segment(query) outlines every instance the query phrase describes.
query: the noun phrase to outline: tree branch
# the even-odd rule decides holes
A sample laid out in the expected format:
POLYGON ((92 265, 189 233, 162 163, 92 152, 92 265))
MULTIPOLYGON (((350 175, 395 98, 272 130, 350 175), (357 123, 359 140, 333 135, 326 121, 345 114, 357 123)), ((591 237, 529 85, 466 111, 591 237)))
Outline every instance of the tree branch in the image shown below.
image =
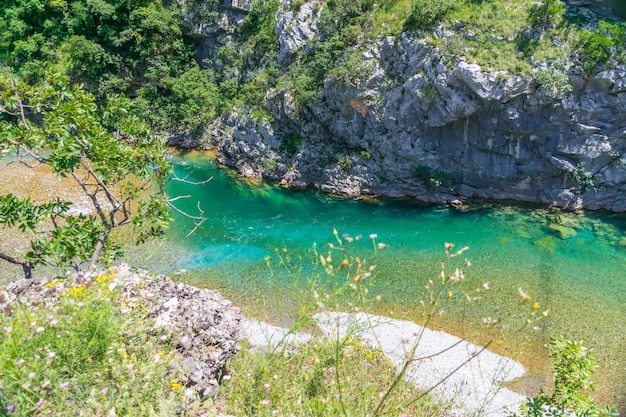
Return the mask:
POLYGON ((0 252, 0 258, 11 263, 22 266, 25 278, 28 279, 32 278, 32 262, 23 258, 18 258, 9 256, 2 252, 0 252))
POLYGON ((196 185, 203 185, 209 182, 214 178, 210 177, 204 181, 200 181, 196 182, 187 180, 191 175, 193 171, 189 172, 185 177, 181 178, 176 174, 175 169, 176 168, 172 167, 172 173, 173 177, 169 179, 172 181, 182 182, 187 184, 196 185))

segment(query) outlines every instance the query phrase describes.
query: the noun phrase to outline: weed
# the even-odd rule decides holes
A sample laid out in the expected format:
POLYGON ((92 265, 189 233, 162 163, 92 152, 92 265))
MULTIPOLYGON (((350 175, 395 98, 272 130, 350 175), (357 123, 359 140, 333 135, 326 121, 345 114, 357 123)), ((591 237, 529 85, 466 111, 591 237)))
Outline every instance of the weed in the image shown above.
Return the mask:
POLYGON ((580 193, 584 193, 594 187, 593 174, 586 170, 584 162, 579 162, 574 168, 572 172, 572 177, 578 186, 580 193))
POLYGON ((550 356, 554 361, 554 389, 551 395, 541 390, 539 396, 528 400, 522 411, 522 416, 533 417, 551 417, 564 416, 583 417, 618 416, 617 410, 611 406, 600 410, 600 406, 584 393, 592 390, 595 385, 591 379, 592 374, 597 366, 592 357, 592 351, 584 346, 582 342, 551 338, 549 342, 550 356))
MULTIPOLYGON (((108 285, 109 277, 103 276, 91 282, 73 285, 53 305, 15 305, 0 315, 0 415, 73 415, 96 416, 105 413, 132 416, 155 415, 175 415, 182 402, 180 395, 173 387, 177 382, 174 375, 168 376, 168 368, 175 347, 168 341, 173 339, 164 333, 157 334, 150 329, 151 323, 143 318, 140 310, 133 312, 123 311, 117 297, 119 290, 109 290, 108 285)), ((58 285, 59 281, 50 281, 47 286, 58 285)))

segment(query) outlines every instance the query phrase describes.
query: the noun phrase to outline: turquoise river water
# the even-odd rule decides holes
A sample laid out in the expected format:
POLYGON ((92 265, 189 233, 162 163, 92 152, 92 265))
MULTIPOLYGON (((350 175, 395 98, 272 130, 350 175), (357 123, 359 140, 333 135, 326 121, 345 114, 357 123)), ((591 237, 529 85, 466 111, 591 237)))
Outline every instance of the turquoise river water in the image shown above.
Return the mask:
POLYGON ((212 180, 201 186, 172 181, 168 193, 172 196, 193 195, 175 202, 191 213, 199 206, 209 220, 187 237, 194 224, 191 220, 177 216, 161 246, 130 255, 139 263, 159 272, 176 275, 181 279, 220 289, 259 316, 270 315, 278 310, 266 293, 280 292, 279 300, 289 305, 281 289, 293 287, 286 278, 272 278, 265 258, 274 259, 276 249, 286 247, 293 257, 307 253, 315 242, 325 254, 328 242, 334 242, 333 229, 351 236, 364 236, 351 250, 377 267, 370 294, 381 295, 381 301, 373 305, 375 312, 397 317, 418 317, 420 309, 419 304, 425 284, 438 276, 444 256, 444 242, 455 243, 455 249, 470 246, 463 256, 473 264, 466 271, 465 288, 474 289, 488 283, 489 291, 481 291, 482 300, 466 307, 456 289, 450 302, 445 305, 446 314, 432 324, 453 333, 470 337, 479 342, 495 334, 484 330, 482 318, 503 316, 520 301, 519 288, 532 295, 533 301, 522 305, 512 316, 511 329, 496 332, 494 348, 521 361, 530 369, 528 381, 519 388, 531 393, 544 381, 541 376, 549 372, 544 345, 550 335, 580 340, 594 349, 598 363, 596 397, 603 402, 617 404, 624 414, 626 401, 626 215, 588 212, 570 213, 542 207, 500 203, 472 203, 462 210, 449 206, 420 204, 410 199, 360 199, 340 198, 310 190, 294 190, 263 182, 254 183, 237 179, 231 170, 220 168, 202 153, 175 156, 176 172, 191 181, 212 180), (539 303, 536 316, 549 309, 547 316, 533 326, 514 331, 525 317, 530 317, 533 302, 539 303), (548 229, 549 224, 558 221, 576 231, 574 236, 566 236, 548 229), (374 260, 370 234, 377 234, 377 242, 388 244, 389 248, 379 251, 374 260))

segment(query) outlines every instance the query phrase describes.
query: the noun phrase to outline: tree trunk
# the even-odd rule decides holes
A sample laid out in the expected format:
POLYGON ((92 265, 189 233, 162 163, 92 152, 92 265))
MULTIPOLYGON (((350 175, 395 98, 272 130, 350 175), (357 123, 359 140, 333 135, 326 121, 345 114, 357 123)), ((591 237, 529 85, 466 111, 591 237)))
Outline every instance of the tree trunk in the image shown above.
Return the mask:
POLYGON ((90 266, 89 264, 90 269, 94 268, 97 264, 104 248, 108 237, 108 232, 106 229, 100 236, 97 241, 92 254, 90 261, 90 266))

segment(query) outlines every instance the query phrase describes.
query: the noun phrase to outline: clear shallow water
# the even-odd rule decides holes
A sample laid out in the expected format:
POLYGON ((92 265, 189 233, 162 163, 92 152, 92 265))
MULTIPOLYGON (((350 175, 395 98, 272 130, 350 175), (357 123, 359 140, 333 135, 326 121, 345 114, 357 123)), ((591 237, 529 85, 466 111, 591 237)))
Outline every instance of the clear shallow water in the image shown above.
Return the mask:
POLYGON ((180 176, 189 175, 188 180, 200 181, 213 176, 213 181, 201 186, 172 182, 168 191, 171 196, 190 195, 194 197, 177 201, 181 207, 193 213, 199 203, 208 219, 192 236, 185 237, 193 226, 192 221, 179 215, 173 223, 162 246, 134 256, 153 270, 170 274, 183 272, 182 279, 206 283, 251 304, 258 303, 257 309, 264 309, 261 292, 279 291, 274 280, 271 284, 265 258, 273 255, 276 248, 288 247, 290 252, 304 254, 315 243, 322 246, 333 241, 332 228, 352 236, 365 236, 355 249, 366 258, 372 254, 372 247, 366 236, 372 233, 391 246, 376 257, 376 284, 372 291, 383 296, 377 312, 409 318, 418 311, 417 303, 427 280, 436 277, 444 255, 443 242, 453 242, 457 248, 467 245, 471 249, 464 254, 472 263, 465 284, 467 288, 478 287, 488 281, 490 289, 480 301, 465 311, 461 302, 446 305, 447 313, 435 325, 453 333, 479 338, 484 331, 480 324, 482 317, 502 315, 519 301, 518 288, 522 288, 551 313, 540 324, 540 331, 504 332, 498 336, 504 343, 494 345, 502 352, 518 358, 535 374, 545 371, 547 364, 543 347, 549 335, 581 340, 594 349, 600 366, 595 378, 599 384, 596 397, 603 401, 619 405, 623 414, 626 410, 626 242, 626 216, 587 212, 575 214, 517 205, 499 204, 472 205, 465 211, 443 206, 418 204, 411 200, 363 200, 339 198, 307 190, 292 190, 265 183, 252 183, 235 179, 232 171, 218 168, 202 154, 192 153, 175 157, 176 169, 180 176), (546 228, 557 216, 564 223, 575 227, 576 235, 565 239, 546 228))

